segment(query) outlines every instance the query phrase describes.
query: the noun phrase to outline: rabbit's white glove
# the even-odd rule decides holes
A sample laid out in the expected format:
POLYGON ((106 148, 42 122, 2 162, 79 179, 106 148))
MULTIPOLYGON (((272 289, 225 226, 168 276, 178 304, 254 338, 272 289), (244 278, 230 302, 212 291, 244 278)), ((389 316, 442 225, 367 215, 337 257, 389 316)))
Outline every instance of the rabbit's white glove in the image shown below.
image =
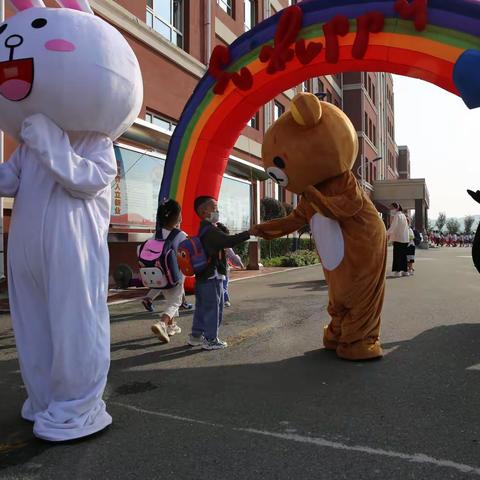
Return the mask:
POLYGON ((67 134, 45 115, 41 114, 36 114, 27 118, 22 125, 21 137, 27 147, 34 152, 34 157, 50 171, 54 179, 66 189, 73 197, 87 199, 93 198, 111 184, 116 174, 116 162, 112 142, 106 135, 91 132, 83 137, 83 155, 77 154, 73 148, 67 134))
POLYGON ((43 154, 48 149, 49 145, 55 145, 61 143, 65 132, 57 126, 52 120, 43 114, 39 113, 30 116, 25 119, 22 125, 21 133, 21 137, 24 143, 29 147, 43 154))

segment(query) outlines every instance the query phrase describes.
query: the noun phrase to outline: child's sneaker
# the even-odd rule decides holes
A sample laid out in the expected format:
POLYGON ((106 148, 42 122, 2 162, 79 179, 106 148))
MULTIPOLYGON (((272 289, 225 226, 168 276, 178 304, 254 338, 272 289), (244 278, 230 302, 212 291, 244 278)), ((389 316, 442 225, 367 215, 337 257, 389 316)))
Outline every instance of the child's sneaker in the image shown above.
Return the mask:
POLYGON ((167 343, 170 341, 169 335, 168 335, 166 326, 164 322, 157 322, 156 324, 152 325, 151 329, 154 334, 161 340, 167 343))
POLYGON ((167 332, 169 336, 173 336, 173 335, 181 333, 182 330, 181 329, 176 323, 174 323, 167 326, 167 332))
POLYGON ((142 303, 145 309, 150 312, 154 312, 154 308, 152 300, 148 297, 146 297, 142 299, 142 303))
POLYGON ((204 339, 202 346, 203 350, 214 350, 227 348, 228 346, 227 342, 223 341, 218 338, 211 340, 204 339))
POLYGON ((195 347, 196 346, 202 346, 204 341, 204 339, 203 335, 197 336, 190 334, 188 338, 188 345, 195 347))
POLYGON ((224 304, 225 307, 231 307, 231 302, 229 301, 225 301, 224 304))
POLYGON ((193 309, 193 305, 192 304, 185 301, 181 304, 180 308, 184 310, 191 310, 193 309))

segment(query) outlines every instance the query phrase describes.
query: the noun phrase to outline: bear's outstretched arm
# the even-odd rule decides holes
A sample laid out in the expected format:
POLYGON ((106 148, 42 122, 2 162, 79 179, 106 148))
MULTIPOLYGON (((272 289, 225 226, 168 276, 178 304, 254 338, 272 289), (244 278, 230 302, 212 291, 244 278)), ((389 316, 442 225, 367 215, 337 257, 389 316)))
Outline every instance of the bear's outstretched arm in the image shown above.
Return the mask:
POLYGON ((327 185, 320 190, 314 186, 307 187, 304 193, 304 198, 311 204, 314 209, 323 213, 327 210, 334 217, 339 219, 352 217, 362 209, 364 200, 362 192, 355 178, 351 172, 347 172, 329 181, 327 185))
POLYGON ((8 161, 4 163, 0 164, 0 197, 15 197, 20 183, 20 177, 21 169, 19 148, 17 148, 8 161))
POLYGON ((270 240, 295 232, 308 223, 308 215, 304 205, 301 201, 291 214, 286 217, 272 220, 255 226, 254 229, 254 234, 258 235, 265 239, 270 240))
POLYGON ((21 136, 26 145, 37 153, 40 160, 51 173, 57 182, 75 198, 88 199, 94 198, 112 182, 116 174, 116 164, 112 142, 107 136, 98 135, 98 145, 94 146, 88 159, 77 154, 71 146, 69 138, 65 132, 43 114, 37 114, 29 117, 23 122, 21 136))

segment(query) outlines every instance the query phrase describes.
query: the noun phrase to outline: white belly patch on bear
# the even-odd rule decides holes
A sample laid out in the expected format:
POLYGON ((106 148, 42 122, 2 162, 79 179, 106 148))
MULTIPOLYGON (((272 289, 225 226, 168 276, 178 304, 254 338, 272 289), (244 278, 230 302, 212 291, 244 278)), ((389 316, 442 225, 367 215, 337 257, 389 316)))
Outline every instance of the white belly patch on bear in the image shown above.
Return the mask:
POLYGON ((344 240, 341 228, 338 221, 328 218, 317 213, 310 219, 310 225, 311 229, 323 267, 329 271, 333 270, 339 266, 344 257, 344 240))

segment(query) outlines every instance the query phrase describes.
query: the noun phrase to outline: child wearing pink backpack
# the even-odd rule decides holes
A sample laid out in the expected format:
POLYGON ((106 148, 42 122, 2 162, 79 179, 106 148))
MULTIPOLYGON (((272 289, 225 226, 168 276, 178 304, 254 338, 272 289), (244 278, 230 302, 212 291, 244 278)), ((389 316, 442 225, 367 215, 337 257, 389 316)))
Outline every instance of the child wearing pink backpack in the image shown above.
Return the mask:
POLYGON ((187 238, 186 234, 177 228, 181 221, 181 206, 174 200, 170 199, 160 204, 157 211, 157 230, 155 239, 158 243, 163 242, 163 253, 160 259, 160 263, 165 263, 162 269, 167 273, 167 285, 159 290, 163 295, 166 301, 166 304, 160 316, 160 320, 151 327, 152 332, 161 340, 168 343, 171 336, 181 332, 181 328, 176 324, 175 319, 178 315, 178 311, 182 304, 184 297, 184 276, 178 269, 176 254, 179 244, 187 238), (165 257, 171 251, 174 254, 165 257), (165 265, 171 262, 175 265, 165 265))

